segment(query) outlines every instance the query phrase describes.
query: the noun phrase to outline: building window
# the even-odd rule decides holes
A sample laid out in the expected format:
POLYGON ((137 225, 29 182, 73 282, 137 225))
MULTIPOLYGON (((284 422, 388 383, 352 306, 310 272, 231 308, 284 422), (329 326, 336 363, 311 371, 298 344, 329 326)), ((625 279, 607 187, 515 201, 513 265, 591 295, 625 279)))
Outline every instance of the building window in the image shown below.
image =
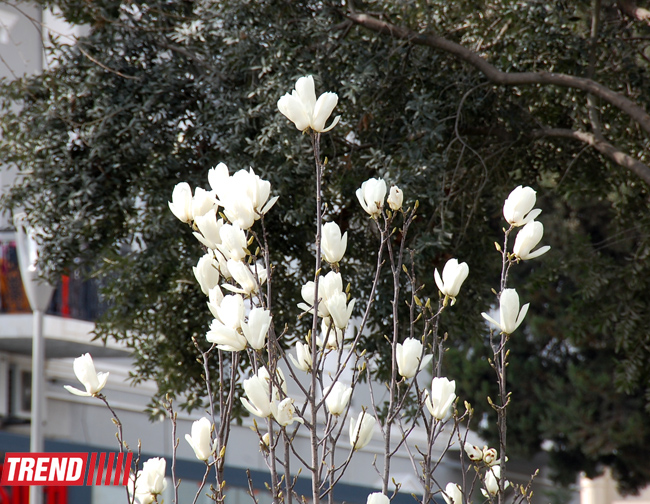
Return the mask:
POLYGON ((24 413, 31 412, 32 394, 31 386, 32 380, 32 374, 30 371, 22 370, 21 373, 20 387, 19 391, 20 411, 24 413))

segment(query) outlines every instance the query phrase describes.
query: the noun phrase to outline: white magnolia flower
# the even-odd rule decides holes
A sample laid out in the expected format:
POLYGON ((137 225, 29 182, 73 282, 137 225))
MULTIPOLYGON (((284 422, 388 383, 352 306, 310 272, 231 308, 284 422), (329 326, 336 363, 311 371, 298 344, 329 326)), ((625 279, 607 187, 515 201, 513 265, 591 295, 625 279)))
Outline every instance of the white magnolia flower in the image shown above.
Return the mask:
POLYGON ((166 462, 164 458, 157 457, 151 458, 144 462, 142 470, 138 471, 135 483, 135 488, 134 490, 132 480, 129 485, 129 491, 132 495, 134 492, 136 499, 142 504, 150 504, 155 501, 158 495, 162 494, 166 487, 165 472, 166 466, 166 462))
POLYGON ((352 388, 338 381, 323 390, 323 394, 328 411, 333 415, 337 416, 344 412, 348 404, 353 391, 352 388))
POLYGON ((224 163, 220 163, 208 171, 208 181, 212 190, 216 195, 219 201, 227 199, 229 188, 230 190, 230 176, 228 166, 224 163))
POLYGON ((74 387, 67 385, 63 387, 69 392, 75 395, 82 396, 95 396, 103 389, 107 382, 109 376, 109 372, 103 372, 97 373, 94 366, 93 360, 90 354, 86 353, 75 359, 73 363, 73 369, 77 378, 85 388, 85 392, 74 387))
POLYGON ((376 420, 373 416, 362 410, 357 419, 353 418, 350 419, 349 432, 350 443, 353 450, 359 450, 366 446, 371 441, 376 420))
POLYGON ((252 168, 248 170, 239 170, 231 177, 227 166, 222 162, 208 172, 208 180, 211 187, 218 198, 218 202, 223 206, 225 215, 232 224, 237 224, 241 229, 246 230, 275 204, 277 197, 269 199, 270 191, 270 182, 263 180, 255 174, 252 168))
POLYGON ((481 461, 483 458, 483 451, 478 447, 467 442, 464 442, 464 449, 470 460, 475 461, 481 461))
POLYGON ((221 202, 224 207, 224 213, 230 222, 237 225, 243 229, 250 229, 255 221, 256 214, 250 200, 241 197, 237 198, 231 198, 228 200, 222 200, 221 202))
MULTIPOLYGON (((319 300, 318 315, 322 317, 329 317, 330 315, 327 305, 327 300, 331 297, 339 293, 343 292, 342 278, 340 273, 331 271, 324 276, 319 277, 318 291, 319 300)), ((299 303, 298 307, 309 312, 313 312, 315 285, 314 281, 308 281, 301 289, 301 294, 306 303, 299 303)))
POLYGON ((224 325, 233 329, 239 329, 244 318, 245 309, 243 297, 238 294, 224 296, 216 309, 216 319, 224 325))
POLYGON ((247 242, 245 232, 236 224, 224 224, 221 228, 219 233, 221 242, 218 246, 219 251, 223 254, 226 259, 232 259, 236 261, 241 261, 247 256, 247 242))
POLYGON ((206 335, 206 340, 217 345, 217 348, 224 351, 235 352, 241 351, 245 349, 247 342, 246 338, 236 329, 225 325, 217 319, 214 319, 211 324, 209 330, 206 335))
POLYGON ((410 378, 414 377, 417 371, 425 367, 431 360, 433 356, 429 354, 422 357, 423 350, 423 346, 421 342, 414 338, 408 338, 402 343, 398 343, 396 349, 396 358, 399 374, 406 378, 410 378), (420 358, 422 358, 422 362, 420 363, 420 358))
POLYGON ((324 93, 316 100, 314 81, 312 75, 299 78, 291 94, 287 93, 278 100, 277 104, 279 111, 295 124, 296 128, 301 131, 306 131, 309 127, 316 132, 325 132, 330 130, 338 123, 340 116, 335 117, 335 118, 329 127, 325 128, 325 124, 338 102, 338 97, 335 93, 329 92, 324 93))
POLYGON ((289 358, 292 362, 294 366, 301 370, 305 372, 310 372, 313 364, 310 348, 309 344, 297 342, 295 347, 296 349, 296 358, 293 357, 293 355, 289 354, 289 358))
POLYGON ((277 196, 269 200, 270 190, 270 182, 263 180, 255 174, 251 167, 248 172, 245 170, 240 170, 230 177, 228 187, 228 192, 220 200, 224 208, 224 212, 226 216, 231 222, 239 224, 242 229, 249 229, 253 223, 269 210, 274 205, 278 198, 277 196))
POLYGON ((212 288, 218 285, 220 277, 218 266, 219 266, 212 253, 208 252, 201 257, 198 262, 196 267, 193 267, 193 272, 197 281, 199 284, 203 293, 207 296, 212 288))
POLYGON ((463 504, 463 498, 462 491, 459 485, 452 483, 448 483, 445 488, 443 495, 444 500, 448 504, 463 504))
POLYGON ((528 223, 518 232, 513 249, 515 256, 522 260, 526 260, 533 259, 542 255, 552 248, 549 246, 543 246, 534 251, 531 250, 536 247, 543 237, 544 227, 542 223, 537 221, 532 221, 528 223))
POLYGON ((221 244, 220 230, 224 223, 223 219, 218 219, 216 215, 216 208, 212 208, 203 215, 195 217, 194 221, 199 231, 192 234, 204 245, 211 250, 215 250, 219 244, 221 244))
POLYGON ((294 405, 294 400, 291 398, 286 398, 278 402, 274 400, 271 404, 271 408, 273 417, 281 426, 285 427, 296 421, 302 423, 303 423, 302 418, 296 416, 296 411, 294 405))
POLYGON ((181 182, 174 187, 172 194, 172 201, 168 203, 170 209, 175 216, 181 221, 187 223, 191 222, 193 217, 192 208, 192 193, 191 188, 187 182, 181 182))
POLYGON ((247 397, 240 399, 245 408, 254 415, 261 418, 265 418, 271 416, 271 386, 269 372, 263 367, 259 367, 258 373, 243 381, 243 387, 247 397))
MULTIPOLYGON (((499 493, 500 465, 495 465, 487 469, 485 476, 484 484, 486 488, 481 490, 482 494, 486 497, 491 496, 495 496, 499 493)), ((505 482, 504 489, 509 486, 509 482, 505 482)))
POLYGON ((322 337, 318 335, 316 342, 319 347, 324 347, 328 350, 336 350, 342 347, 344 339, 344 331, 335 326, 329 317, 324 317, 321 326, 322 337))
POLYGON ((192 199, 192 217, 194 221, 196 218, 205 215, 209 211, 215 208, 217 202, 213 194, 202 188, 196 188, 194 196, 192 199))
POLYGON ((272 319, 270 312, 271 311, 256 307, 250 311, 248 318, 248 322, 241 322, 241 328, 248 343, 252 348, 258 350, 263 348, 265 344, 266 338, 272 319))
POLYGON ((363 181, 361 188, 357 189, 356 195, 363 209, 370 215, 376 218, 382 211, 386 194, 386 182, 382 179, 372 178, 364 182, 363 181))
POLYGON ((397 211, 401 209, 403 204, 403 192, 397 185, 392 185, 388 195, 387 202, 392 211, 397 211))
POLYGON ((387 496, 380 492, 376 492, 368 495, 366 504, 389 504, 390 500, 387 496))
POLYGON ((442 420, 448 415, 449 409, 456 397, 455 390, 455 381, 451 381, 444 377, 435 377, 432 381, 431 394, 425 389, 425 404, 431 415, 438 420, 442 420))
POLYGON ((510 194, 504 203, 503 210, 503 214, 506 221, 513 226, 522 226, 534 220, 541 213, 541 209, 533 209, 536 201, 536 192, 530 187, 517 186, 510 194))
POLYGON ((342 235, 339 227, 335 222, 330 222, 323 225, 322 230, 321 252, 323 259, 324 259, 331 264, 336 264, 341 260, 345 253, 347 245, 347 231, 342 235))
POLYGON ((271 186, 270 182, 262 179, 256 175, 252 167, 248 171, 244 170, 237 171, 231 178, 231 187, 232 193, 228 199, 232 199, 235 195, 241 198, 246 198, 251 204, 256 215, 255 220, 259 219, 261 215, 266 214, 279 198, 277 196, 269 199, 271 186))
POLYGON ((191 434, 184 435, 186 440, 192 448, 197 458, 203 461, 207 461, 216 449, 217 441, 212 442, 211 436, 212 426, 212 422, 204 417, 192 423, 191 434))
POLYGON ((346 328, 353 310, 356 299, 352 299, 348 304, 347 299, 347 294, 344 292, 338 292, 331 295, 324 303, 326 306, 332 320, 335 326, 342 330, 346 328))
MULTIPOLYGON (((214 310, 213 314, 215 318, 210 325, 210 329, 206 335, 206 339, 210 342, 216 344, 219 349, 232 352, 245 350, 247 340, 239 331, 241 324, 244 319, 244 302, 242 296, 238 294, 225 296, 214 310)), ((208 305, 212 311, 211 302, 208 305)))
POLYGON ((219 319, 218 310, 221 303, 224 298, 224 296, 219 286, 215 286, 209 291, 207 304, 210 311, 214 318, 219 319))
POLYGON ((452 299, 452 305, 456 303, 456 298, 463 283, 467 277, 469 272, 469 266, 464 262, 459 264, 457 259, 453 258, 448 260, 443 269, 442 278, 436 269, 434 273, 434 277, 437 285, 442 294, 452 299))
POLYGON ((250 266, 243 262, 233 260, 232 258, 227 261, 227 267, 233 279, 238 283, 240 287, 238 287, 228 284, 222 284, 222 287, 233 292, 244 294, 246 297, 258 291, 258 279, 261 286, 266 280, 266 269, 259 265, 257 265, 253 271, 250 266), (257 280, 256 277, 254 271, 257 273, 257 280))
POLYGON ((529 302, 520 308, 520 304, 519 297, 515 289, 504 289, 501 294, 499 299, 500 307, 499 323, 486 313, 481 313, 484 318, 498 327, 503 333, 512 334, 522 322, 529 308, 529 302))

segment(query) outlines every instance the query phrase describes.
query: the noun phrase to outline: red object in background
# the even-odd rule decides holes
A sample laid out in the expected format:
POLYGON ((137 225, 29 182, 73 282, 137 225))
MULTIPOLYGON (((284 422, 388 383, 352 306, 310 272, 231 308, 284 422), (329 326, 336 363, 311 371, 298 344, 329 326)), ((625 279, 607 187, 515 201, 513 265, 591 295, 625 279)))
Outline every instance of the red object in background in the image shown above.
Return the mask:
MULTIPOLYGON (((0 504, 29 504, 29 486, 18 486, 4 487, 0 486, 0 504)), ((43 488, 44 498, 44 504, 68 504, 68 496, 67 487, 63 486, 46 486, 43 488)), ((0 479, 3 471, 3 464, 0 464, 0 479)))
POLYGON ((23 287, 17 260, 16 250, 14 242, 0 242, 0 308, 3 313, 30 313, 31 309, 23 287))
POLYGON ((69 291, 69 287, 70 279, 66 274, 61 277, 61 315, 64 317, 70 317, 69 291))

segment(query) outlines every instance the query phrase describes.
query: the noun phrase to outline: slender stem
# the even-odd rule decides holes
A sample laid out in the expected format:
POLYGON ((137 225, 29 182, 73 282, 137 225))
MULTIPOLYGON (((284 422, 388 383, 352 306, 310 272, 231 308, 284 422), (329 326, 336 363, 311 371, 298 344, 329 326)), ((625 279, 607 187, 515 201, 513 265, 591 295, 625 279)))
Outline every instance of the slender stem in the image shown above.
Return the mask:
POLYGON ((318 328, 319 280, 321 265, 322 210, 322 179, 323 167, 320 157, 320 133, 313 132, 312 137, 316 174, 316 235, 315 244, 316 252, 314 288, 314 298, 311 341, 312 365, 310 394, 309 395, 311 428, 310 433, 311 457, 312 483, 312 504, 320 504, 320 478, 317 428, 318 420, 317 416, 318 410, 316 400, 317 381, 319 365, 319 359, 316 338, 318 328))
MULTIPOLYGON (((276 448, 277 444, 274 439, 274 432, 272 419, 268 417, 267 422, 270 442, 269 445, 269 467, 271 474, 272 490, 274 503, 278 503, 282 494, 278 473, 277 466, 276 448)), ((276 371, 278 362, 276 347, 275 331, 272 321, 268 332, 267 343, 267 369, 271 377, 269 389, 270 401, 274 400, 274 383, 277 377, 276 371)), ((263 233, 263 250, 265 266, 267 272, 266 293, 266 301, 265 303, 260 289, 260 302, 266 309, 271 310, 272 284, 271 278, 272 274, 268 243, 268 238, 263 216, 262 215, 261 222, 263 233)), ((277 384, 280 389, 283 384, 277 384)), ((256 356, 252 361, 257 362, 256 356)))
POLYGON ((290 468, 290 456, 291 440, 288 435, 285 428, 283 433, 284 441, 284 457, 285 479, 286 496, 285 500, 286 504, 292 504, 293 492, 293 485, 291 473, 290 468))
MULTIPOLYGON (((98 398, 105 404, 113 416, 113 421, 117 428, 117 437, 119 445, 119 449, 120 453, 124 453, 124 447, 123 428, 122 424, 117 415, 113 409, 108 402, 107 397, 100 393, 95 396, 98 398)), ((127 502, 132 504, 135 499, 135 492, 133 492, 133 495, 129 495, 129 491, 127 486, 126 490, 127 498, 127 502)), ((137 463, 136 461, 134 472, 137 476, 137 463)), ((125 469, 129 470, 130 468, 125 469)), ((135 486, 135 480, 134 483, 135 486)))
MULTIPOLYGON (((218 459, 220 455, 222 447, 225 446, 224 437, 229 430, 230 420, 228 416, 224 417, 223 386, 223 353, 219 350, 220 378, 220 389, 219 396, 220 418, 221 422, 218 431, 216 427, 215 406, 211 383, 210 372, 208 358, 210 353, 216 346, 214 343, 209 350, 203 351, 200 347, 195 337, 192 338, 195 346, 201 355, 204 372, 204 377, 207 395, 209 403, 209 413, 215 429, 217 440, 217 451, 215 457, 215 477, 217 498, 223 499, 221 486, 223 467, 223 463, 220 464, 218 459)), ((234 385, 234 367, 231 378, 231 390, 234 385)))
POLYGON ((498 409, 498 423, 500 438, 500 476, 498 500, 500 504, 503 502, 505 486, 506 458, 506 437, 507 427, 506 423, 507 409, 506 367, 506 363, 507 353, 505 348, 507 339, 506 335, 502 333, 501 338, 501 347, 499 353, 499 364, 497 369, 499 380, 500 405, 498 409))
POLYGON ((196 504, 200 496, 201 492, 205 485, 207 481, 207 478, 209 474, 210 467, 207 463, 206 466, 206 470, 203 476, 201 483, 197 492, 192 502, 192 504, 196 504))
MULTIPOLYGON (((270 416, 267 420, 267 426, 269 434, 269 456, 270 460, 269 467, 271 474, 271 486, 273 502, 276 504, 280 502, 281 490, 279 484, 279 479, 277 469, 277 459, 275 453, 275 451, 277 444, 275 440, 275 435, 273 421, 270 416)), ((270 386, 271 390, 273 387, 271 384, 270 386)))
MULTIPOLYGON (((508 399, 506 375, 507 363, 507 357, 506 344, 508 339, 508 335, 501 331, 499 348, 495 354, 495 368, 497 375, 499 390, 499 397, 500 403, 497 409, 499 436, 500 468, 498 503, 502 504, 504 500, 504 493, 506 478, 506 450, 507 446, 506 442, 507 430, 507 403, 508 399)), ((515 226, 512 226, 504 232, 504 244, 501 252, 502 256, 502 267, 500 287, 501 287, 500 295, 506 287, 509 269, 512 263, 508 255, 508 238, 515 226)))
POLYGON ((117 438, 119 443, 119 447, 120 453, 124 453, 123 426, 117 415, 113 409, 108 402, 106 396, 100 393, 95 396, 100 399, 107 407, 110 411, 113 416, 114 422, 117 428, 117 438))
POLYGON ((168 411, 172 425, 172 458, 171 469, 172 483, 174 494, 174 504, 179 504, 178 495, 178 488, 180 484, 176 476, 176 459, 178 443, 177 434, 177 414, 173 410, 172 400, 169 398, 168 405, 168 411))
POLYGON ((445 307, 444 304, 444 298, 439 300, 439 305, 438 310, 433 320, 433 326, 432 330, 433 334, 433 345, 438 347, 437 348, 436 377, 440 377, 441 375, 443 352, 444 351, 443 338, 439 336, 439 317, 445 307))
POLYGON ((424 488, 423 503, 429 502, 432 493, 431 489, 432 469, 431 470, 432 462, 432 450, 437 436, 436 433, 436 427, 443 422, 432 419, 428 433, 429 434, 427 450, 424 463, 424 488))

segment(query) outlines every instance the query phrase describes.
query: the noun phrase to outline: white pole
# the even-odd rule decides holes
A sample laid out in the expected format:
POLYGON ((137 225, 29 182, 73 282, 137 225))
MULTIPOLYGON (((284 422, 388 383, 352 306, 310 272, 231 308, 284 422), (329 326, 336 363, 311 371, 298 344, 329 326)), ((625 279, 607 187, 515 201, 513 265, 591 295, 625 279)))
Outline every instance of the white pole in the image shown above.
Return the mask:
MULTIPOLYGON (((30 452, 35 453, 40 453, 44 451, 43 428, 44 389, 45 385, 44 375, 45 357, 45 344, 43 336, 43 311, 34 308, 33 313, 32 367, 32 384, 30 438, 30 452)), ((32 485, 30 488, 30 504, 43 504, 43 486, 32 485)))
MULTIPOLYGON (((45 417, 45 346, 43 334, 43 319, 53 293, 54 287, 40 280, 37 267, 38 247, 35 230, 26 225, 26 218, 24 214, 15 214, 14 221, 16 228, 16 245, 19 264, 23 285, 31 307, 33 316, 31 407, 30 442, 30 452, 35 453, 40 453, 44 451, 44 441, 43 428, 45 417)), ((30 504, 43 504, 43 486, 31 485, 30 490, 30 504)))

